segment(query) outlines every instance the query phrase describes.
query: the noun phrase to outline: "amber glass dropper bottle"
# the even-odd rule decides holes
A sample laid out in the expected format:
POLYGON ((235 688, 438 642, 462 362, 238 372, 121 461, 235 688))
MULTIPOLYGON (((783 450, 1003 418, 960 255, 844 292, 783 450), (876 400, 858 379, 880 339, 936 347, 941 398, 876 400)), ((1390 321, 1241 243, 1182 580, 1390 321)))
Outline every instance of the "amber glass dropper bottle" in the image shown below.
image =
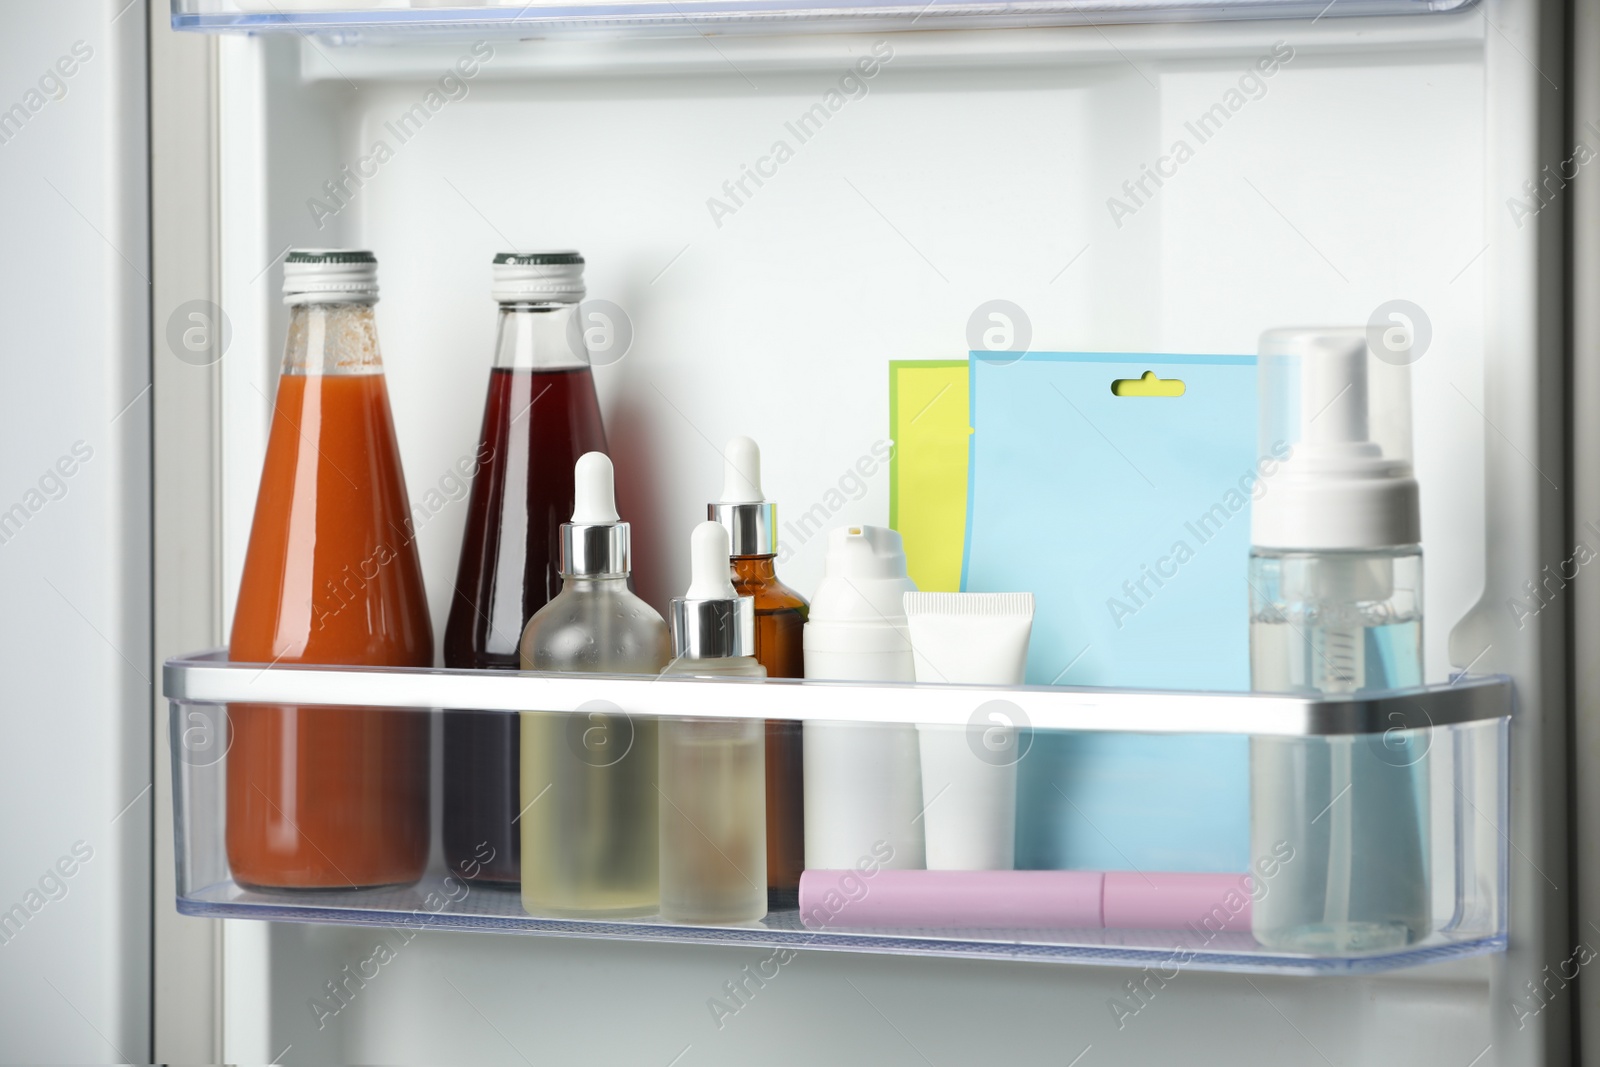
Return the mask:
MULTIPOLYGON (((709 505, 708 518, 725 526, 730 536, 732 581, 738 596, 753 598, 755 614, 754 656, 770 678, 799 678, 803 676, 803 631, 809 608, 805 600, 776 577, 774 560, 777 553, 775 505, 764 499, 760 482, 760 452, 755 440, 736 436, 725 448, 725 480, 720 502, 709 505)), ((801 722, 769 719, 766 724, 766 796, 768 907, 773 911, 797 907, 799 879, 804 866, 803 778, 801 722)))

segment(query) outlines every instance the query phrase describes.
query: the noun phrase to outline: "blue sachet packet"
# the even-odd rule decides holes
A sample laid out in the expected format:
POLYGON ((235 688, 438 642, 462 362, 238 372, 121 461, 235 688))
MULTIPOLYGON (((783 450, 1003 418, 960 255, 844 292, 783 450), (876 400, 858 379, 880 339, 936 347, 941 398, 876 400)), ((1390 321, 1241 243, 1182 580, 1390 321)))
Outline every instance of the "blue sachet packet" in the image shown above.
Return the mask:
MULTIPOLYGON (((1020 359, 973 352, 969 362, 972 436, 962 588, 969 591, 1033 590, 1037 603, 1027 681, 1032 684, 1247 691, 1249 503, 1257 477, 1255 356, 1028 353, 1020 359)), ((1019 768, 1016 856, 1018 868, 1242 872, 1249 866, 1248 739, 1231 736, 1037 733, 1019 768)))

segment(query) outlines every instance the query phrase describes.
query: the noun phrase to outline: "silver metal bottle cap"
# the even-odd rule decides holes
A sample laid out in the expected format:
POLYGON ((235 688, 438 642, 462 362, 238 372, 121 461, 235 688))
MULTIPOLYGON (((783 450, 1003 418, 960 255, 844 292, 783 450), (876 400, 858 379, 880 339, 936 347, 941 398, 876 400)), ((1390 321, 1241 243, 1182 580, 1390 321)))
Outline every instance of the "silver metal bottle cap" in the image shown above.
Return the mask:
POLYGON ((724 526, 729 533, 731 557, 775 555, 777 550, 775 503, 762 501, 758 503, 715 503, 708 505, 708 519, 724 526))
POLYGON ((753 597, 737 597, 730 599, 693 600, 686 598, 674 598, 671 603, 671 627, 674 657, 690 659, 715 659, 753 656, 755 644, 755 614, 753 597))
POLYGON ((630 526, 625 522, 601 524, 580 524, 568 522, 560 527, 560 560, 561 574, 565 577, 605 577, 625 576, 631 572, 630 526))
POLYGON ((371 251, 342 249, 291 249, 285 259, 283 269, 283 302, 287 305, 359 303, 374 303, 378 300, 377 260, 371 251))
POLYGON ((500 303, 579 303, 586 294, 583 257, 574 250, 524 253, 509 252, 497 254, 494 259, 492 297, 500 303))

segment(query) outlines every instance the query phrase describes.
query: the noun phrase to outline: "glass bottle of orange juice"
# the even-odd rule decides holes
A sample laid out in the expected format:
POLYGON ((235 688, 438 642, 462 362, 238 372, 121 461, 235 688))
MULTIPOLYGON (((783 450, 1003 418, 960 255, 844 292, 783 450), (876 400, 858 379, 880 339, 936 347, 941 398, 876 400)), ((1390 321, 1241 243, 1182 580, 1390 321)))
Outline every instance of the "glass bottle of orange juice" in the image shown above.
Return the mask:
MULTIPOLYGON (((265 664, 300 663, 416 667, 432 666, 432 634, 374 320, 376 259, 366 251, 296 250, 285 261, 284 299, 290 308, 289 330, 229 646, 232 661, 265 664)), ((429 848, 429 722, 424 711, 237 704, 229 707, 226 838, 232 876, 241 884, 277 888, 364 887, 411 882, 422 876, 429 848)))

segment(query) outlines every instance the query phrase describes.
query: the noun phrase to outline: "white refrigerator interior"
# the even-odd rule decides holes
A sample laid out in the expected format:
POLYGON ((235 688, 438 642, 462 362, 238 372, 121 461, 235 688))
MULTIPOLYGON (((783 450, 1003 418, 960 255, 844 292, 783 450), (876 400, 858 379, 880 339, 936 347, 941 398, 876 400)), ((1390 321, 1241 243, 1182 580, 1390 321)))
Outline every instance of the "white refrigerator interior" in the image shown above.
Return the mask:
MULTIPOLYGON (((1535 374, 1532 344, 1487 356, 1490 337, 1534 336, 1534 240, 1505 221, 1500 165, 1527 167, 1539 75, 1517 52, 1531 51, 1532 4, 1495 2, 1461 14, 1411 18, 632 42, 457 40, 348 45, 290 35, 221 38, 222 293, 235 333, 223 366, 225 589, 237 584, 284 325, 275 262, 289 245, 371 247, 381 262, 379 324, 412 501, 444 489, 454 463, 474 448, 493 337, 487 263, 505 248, 580 248, 592 296, 624 308, 634 337, 624 358, 596 370, 641 595, 660 605, 688 580, 677 545, 721 485, 720 443, 741 432, 761 437, 767 490, 792 515, 811 509, 887 431, 887 360, 964 357, 968 316, 998 296, 1027 312, 1036 350, 1250 353, 1262 328, 1294 322, 1363 322, 1395 298, 1426 309, 1432 348, 1414 367, 1427 577, 1428 680, 1448 676, 1450 632, 1525 547, 1510 539, 1488 554, 1484 486, 1534 444, 1524 414, 1485 393, 1535 374), (841 80, 867 55, 881 60, 872 78, 841 80), (820 103, 828 115, 796 137, 796 122, 820 103), (1271 79, 1244 77, 1262 57, 1277 57, 1271 79), (465 58, 474 76, 445 78, 465 58)), ((568 1059, 733 1064, 805 1043, 807 1056, 943 1061, 1173 1062, 1197 1047, 1234 1062, 1535 1063, 1566 1037, 1559 1006, 1516 1023, 1506 1004, 1519 952, 1371 978, 1278 979, 1190 973, 1162 982, 1141 972, 809 953, 765 964, 771 951, 535 939, 275 925, 230 936, 227 957, 230 1059, 290 1062, 568 1059), (382 942, 395 952, 375 978, 349 979, 382 942)), ((435 620, 447 611, 465 505, 448 501, 420 527, 419 540, 435 620)), ((1527 839, 1513 865, 1513 943, 1542 941, 1539 865, 1561 862, 1527 839)), ((820 578, 823 542, 795 542, 785 577, 804 593, 820 578)), ((836 521, 886 522, 887 474, 836 516, 836 521)), ((1473 668, 1518 671, 1537 661, 1525 636, 1488 652, 1473 668)), ((1538 710, 1522 677, 1521 730, 1537 737, 1538 710)), ((1460 665, 1500 637, 1496 616, 1460 665)), ((1517 802, 1542 803, 1530 781, 1517 802)))
MULTIPOLYGON (((1527 184, 1562 157, 1563 7, 1540 0, 1480 0, 1459 10, 1353 18, 1296 7, 1297 19, 923 29, 907 15, 883 31, 526 35, 404 25, 404 3, 369 4, 399 21, 380 33, 276 29, 208 36, 198 79, 157 62, 167 0, 76 0, 13 6, 0 20, 0 69, 37 73, 1 86, 0 156, 7 210, 11 401, 0 427, 0 582, 11 685, 0 792, 8 817, 0 880, 0 1060, 117 1062, 201 1056, 214 1031, 225 1062, 732 1064, 806 1059, 898 1063, 1546 1065, 1570 1060, 1574 993, 1533 984, 1570 955, 1565 611, 1507 611, 1547 561, 1566 558, 1562 207, 1527 184), (594 369, 640 596, 660 609, 688 585, 686 536, 723 485, 722 444, 743 433, 761 441, 764 489, 784 516, 825 513, 828 526, 889 523, 889 468, 853 475, 889 438, 889 360, 965 360, 974 312, 995 299, 1020 308, 1034 351, 1250 354, 1267 327, 1368 322, 1401 300, 1429 339, 1411 371, 1425 561, 1427 682, 1463 669, 1513 678, 1510 818, 1484 811, 1465 833, 1509 853, 1509 950, 1381 974, 1310 977, 231 920, 220 923, 220 996, 192 1007, 154 1002, 190 948, 151 948, 152 908, 171 912, 170 871, 152 873, 152 838, 170 835, 149 741, 168 734, 153 663, 194 648, 155 646, 150 627, 200 599, 225 643, 251 524, 286 325, 281 262, 290 247, 371 248, 380 262, 377 322, 436 638, 447 616, 467 507, 455 471, 476 449, 495 331, 489 264, 501 250, 580 249, 591 299, 613 304, 614 344, 594 369), (182 361, 195 407, 156 426, 180 415, 215 431, 215 472, 189 502, 209 500, 216 540, 195 550, 196 584, 151 579, 152 483, 174 501, 192 464, 152 462, 152 359, 157 390, 182 361), (192 221, 149 144, 209 157, 192 221), (171 328, 166 303, 193 296, 215 331, 202 358, 171 328), (213 232, 210 263, 163 258, 213 232), (80 40, 92 54, 47 82, 80 40)), ((821 578, 825 536, 786 529, 783 579, 808 596, 821 578)), ((183 0, 181 11, 253 8, 269 23, 318 3, 183 0)), ((196 968, 215 958, 183 917, 196 968)), ((1456 803, 1442 775, 1433 802, 1456 803)))
POLYGON ((151 715, 155 693, 150 636, 150 398, 145 32, 142 4, 128 11, 123 0, 75 0, 71 3, 10 5, 0 18, 0 68, 8 72, 0 103, 0 197, 5 205, 5 254, 0 276, 7 329, 5 418, 0 420, 0 522, 0 659, 7 680, 0 799, 6 822, 0 849, 0 1057, 9 1062, 140 1062, 150 1058, 151 715))

